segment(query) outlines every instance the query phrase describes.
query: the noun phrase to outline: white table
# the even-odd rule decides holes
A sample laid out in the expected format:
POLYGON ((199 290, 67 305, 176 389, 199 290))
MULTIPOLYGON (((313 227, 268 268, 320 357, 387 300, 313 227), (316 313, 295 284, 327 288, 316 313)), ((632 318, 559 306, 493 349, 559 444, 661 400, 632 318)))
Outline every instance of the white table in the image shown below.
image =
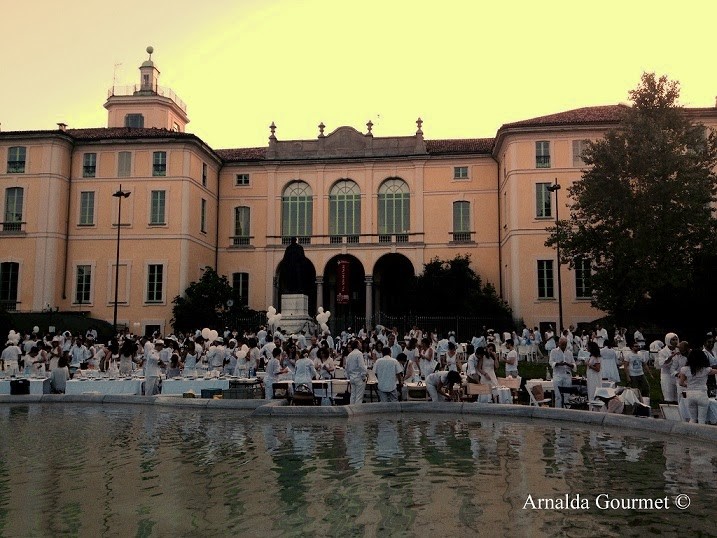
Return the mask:
POLYGON ((192 391, 195 395, 200 396, 202 390, 215 389, 220 389, 225 390, 229 389, 229 378, 212 378, 208 379, 202 378, 193 379, 178 377, 180 378, 163 379, 162 386, 161 395, 181 395, 187 392, 192 391))
MULTIPOLYGON (((51 391, 50 378, 30 378, 30 395, 36 395, 49 394, 51 391)), ((0 379, 0 395, 11 395, 11 386, 10 388, 11 379, 7 378, 3 379, 0 379)), ((19 377, 16 379, 25 379, 19 377)))
POLYGON ((122 378, 117 379, 91 379, 85 380, 73 379, 66 382, 65 394, 99 393, 105 395, 142 395, 142 390, 143 378, 134 378, 130 379, 122 378))
POLYGON ((533 387, 538 385, 542 385, 543 391, 554 391, 554 385, 552 380, 536 379, 531 379, 526 381, 525 386, 528 391, 532 391, 533 387))

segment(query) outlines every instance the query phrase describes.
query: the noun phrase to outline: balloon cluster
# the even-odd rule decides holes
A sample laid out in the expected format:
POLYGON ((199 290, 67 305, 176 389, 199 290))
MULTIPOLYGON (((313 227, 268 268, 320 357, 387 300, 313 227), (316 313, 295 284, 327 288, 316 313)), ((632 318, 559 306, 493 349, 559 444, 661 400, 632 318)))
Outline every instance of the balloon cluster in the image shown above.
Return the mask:
POLYGON ((236 352, 236 356, 239 360, 243 360, 247 355, 249 350, 248 346, 245 344, 243 344, 240 349, 236 352))
POLYGON ((215 330, 211 330, 208 328, 203 328, 201 332, 202 339, 203 337, 205 341, 213 342, 217 339, 219 335, 217 331, 215 330))
POLYGON ((323 307, 319 307, 316 317, 317 322, 322 332, 327 332, 329 329, 327 323, 331 315, 330 311, 324 311, 323 307))
POLYGON ((20 338, 21 335, 13 330, 10 330, 8 334, 8 341, 14 344, 14 345, 18 345, 20 338))
POLYGON ((270 326, 274 327, 280 322, 282 318, 282 314, 277 312, 274 306, 269 306, 266 313, 267 317, 267 322, 270 326))

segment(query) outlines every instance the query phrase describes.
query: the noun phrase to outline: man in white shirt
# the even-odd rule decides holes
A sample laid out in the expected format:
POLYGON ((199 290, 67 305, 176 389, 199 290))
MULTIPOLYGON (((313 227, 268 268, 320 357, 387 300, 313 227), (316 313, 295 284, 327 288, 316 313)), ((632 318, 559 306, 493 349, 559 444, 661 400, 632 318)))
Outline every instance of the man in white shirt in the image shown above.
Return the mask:
POLYGON ((556 408, 563 408, 563 402, 562 396, 558 387, 568 387, 572 386, 572 374, 575 367, 575 361, 571 352, 567 347, 567 339, 561 337, 558 342, 558 346, 550 351, 549 363, 553 371, 553 379, 556 408))
POLYGON ((155 347, 148 352, 145 352, 144 375, 145 373, 145 396, 152 396, 158 392, 158 388, 160 376, 160 366, 161 366, 159 357, 161 352, 164 348, 164 344, 163 340, 159 339, 154 342, 155 347))
POLYGON ((388 336, 388 343, 387 345, 390 350, 390 356, 397 360, 398 355, 403 352, 401 345, 396 342, 396 336, 392 331, 388 336))
POLYGON ((644 349, 646 341, 641 331, 641 327, 638 327, 634 333, 633 339, 638 345, 640 349, 644 349))
POLYGON ((367 377, 368 374, 363 355, 360 341, 354 339, 348 343, 351 350, 346 359, 346 365, 345 370, 351 386, 350 404, 359 404, 363 402, 367 377))
POLYGON ((516 378, 519 377, 518 370, 518 354, 515 348, 513 339, 508 339, 505 344, 508 351, 504 360, 505 362, 505 373, 506 377, 512 377, 516 378))
POLYGON ((398 393, 397 386, 402 385, 403 375, 403 368, 397 359, 393 358, 389 347, 383 348, 383 356, 376 361, 373 368, 377 379, 377 388, 380 402, 394 402, 398 401, 398 393))

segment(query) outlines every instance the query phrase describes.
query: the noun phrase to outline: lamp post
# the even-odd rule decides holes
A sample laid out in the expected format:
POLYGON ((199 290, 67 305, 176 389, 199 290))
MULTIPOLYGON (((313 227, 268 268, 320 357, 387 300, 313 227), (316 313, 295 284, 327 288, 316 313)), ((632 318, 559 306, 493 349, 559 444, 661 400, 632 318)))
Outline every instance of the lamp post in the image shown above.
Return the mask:
POLYGON ((561 277, 561 262, 560 255, 559 234, 557 228, 559 220, 558 205, 558 192, 561 187, 558 183, 557 177, 555 178, 555 182, 552 186, 548 186, 547 190, 552 193, 555 192, 555 212, 556 234, 557 273, 558 300, 559 314, 559 326, 558 331, 562 334, 563 326, 562 290, 561 277))
POLYGON ((128 198, 132 194, 128 191, 122 191, 122 187, 120 183, 119 190, 111 196, 118 198, 118 208, 117 231, 116 256, 115 277, 114 303, 113 324, 115 332, 117 328, 118 296, 119 267, 120 251, 121 225, 121 207, 123 198, 128 198))

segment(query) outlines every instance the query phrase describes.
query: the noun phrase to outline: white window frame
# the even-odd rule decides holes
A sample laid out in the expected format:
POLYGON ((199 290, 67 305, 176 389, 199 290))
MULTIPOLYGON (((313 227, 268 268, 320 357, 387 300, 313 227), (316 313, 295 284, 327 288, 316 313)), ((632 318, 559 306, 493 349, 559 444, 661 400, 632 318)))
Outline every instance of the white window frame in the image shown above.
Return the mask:
POLYGON ((354 181, 348 178, 344 178, 337 181, 331 188, 329 195, 329 235, 334 236, 358 236, 361 232, 361 193, 360 186, 354 181))
POLYGON ((471 242, 471 202, 467 200, 457 200, 452 203, 452 233, 453 241, 458 242, 471 242), (456 226, 458 220, 459 226, 456 226))
POLYGON ((470 166, 464 165, 453 166, 453 180, 458 181, 466 181, 470 180, 470 166))
POLYGON ((168 222, 167 189, 154 189, 149 191, 149 196, 148 207, 149 211, 148 220, 149 226, 155 227, 160 226, 166 226, 168 222), (155 193, 162 193, 163 197, 162 202, 162 222, 155 220, 155 193))
POLYGON ((207 218, 207 199, 202 198, 200 202, 200 233, 207 234, 207 228, 206 224, 207 218))
POLYGON ((87 227, 96 225, 95 214, 96 216, 96 207, 95 200, 96 196, 95 191, 81 191, 79 194, 79 211, 78 226, 87 227), (87 211, 84 205, 85 195, 90 195, 91 203, 91 211, 87 211))
POLYGON ((535 156, 536 168, 552 168, 551 153, 551 147, 550 141, 545 140, 535 141, 535 156), (542 158, 544 162, 540 163, 542 158))
POLYGON ((536 182, 535 187, 536 213, 535 214, 536 219, 548 219, 553 218, 552 211, 553 199, 551 191, 547 190, 547 187, 552 186, 554 183, 546 182, 536 182))
POLYGON ((555 261, 551 259, 539 259, 537 262, 537 280, 536 278, 537 286, 537 292, 536 296, 538 300, 555 300, 555 261), (550 270, 550 282, 547 278, 547 275, 541 276, 541 272, 547 273, 550 270), (545 295, 541 295, 541 290, 544 286, 545 295), (553 292, 549 296, 547 291, 553 292), (545 264, 543 268, 541 268, 541 264, 545 264))
POLYGON ((235 186, 239 187, 243 187, 250 186, 251 182, 251 174, 247 173, 237 173, 235 176, 235 186))
MULTIPOLYGON (((145 265, 144 296, 144 303, 147 305, 161 305, 166 304, 167 291, 166 287, 167 275, 167 261, 147 261, 145 265), (162 267, 162 276, 160 284, 161 286, 161 299, 150 299, 150 274, 152 266, 158 266, 162 267)), ((153 292, 156 293, 156 288, 153 292)))
POLYGON ((166 177, 168 169, 168 152, 161 150, 159 151, 154 151, 152 161, 152 177, 166 177))
POLYGON ((94 305, 94 298, 95 278, 96 274, 94 261, 76 261, 74 267, 74 283, 72 299, 72 305, 86 305, 90 307, 94 305), (87 290, 89 297, 88 301, 83 300, 78 302, 79 284, 79 273, 80 267, 89 267, 89 290, 87 290))
POLYGON ((84 152, 83 155, 82 167, 82 171, 81 178, 95 178, 97 173, 97 152, 84 152))
POLYGON ((13 146, 8 148, 6 168, 6 172, 9 174, 22 174, 26 173, 27 167, 27 146, 13 146), (11 168, 11 163, 15 166, 11 168))

